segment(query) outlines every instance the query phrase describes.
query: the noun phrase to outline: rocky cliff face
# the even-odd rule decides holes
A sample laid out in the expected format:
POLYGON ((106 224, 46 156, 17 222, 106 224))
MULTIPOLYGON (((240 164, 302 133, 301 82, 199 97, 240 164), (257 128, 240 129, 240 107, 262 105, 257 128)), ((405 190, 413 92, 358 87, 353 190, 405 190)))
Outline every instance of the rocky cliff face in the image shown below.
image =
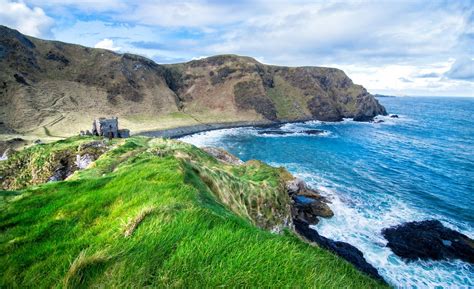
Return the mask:
POLYGON ((134 130, 150 128, 160 128, 161 122, 155 122, 160 118, 166 118, 170 126, 223 121, 287 120, 312 119, 336 121, 346 117, 353 117, 360 120, 366 120, 378 114, 386 114, 385 109, 362 86, 356 85, 339 69, 315 67, 285 67, 264 65, 251 58, 232 55, 216 56, 180 64, 160 65, 146 58, 129 54, 119 54, 101 49, 95 49, 53 41, 46 41, 23 35, 15 30, 0 25, 0 132, 27 132, 43 128, 46 134, 60 132, 64 135, 76 133, 80 127, 84 128, 95 115, 116 115, 125 120, 125 125, 134 130))

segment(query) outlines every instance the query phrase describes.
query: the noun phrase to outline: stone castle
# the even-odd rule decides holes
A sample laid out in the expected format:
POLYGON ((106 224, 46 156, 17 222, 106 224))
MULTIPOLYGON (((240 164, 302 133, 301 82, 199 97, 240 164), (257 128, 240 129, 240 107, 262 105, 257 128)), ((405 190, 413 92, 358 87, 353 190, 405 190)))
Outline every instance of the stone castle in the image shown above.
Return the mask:
POLYGON ((102 118, 95 118, 92 124, 92 131, 87 130, 87 132, 81 131, 81 135, 91 135, 102 136, 110 138, 128 138, 130 135, 130 131, 127 129, 119 129, 118 124, 118 117, 106 118, 100 117, 102 118))

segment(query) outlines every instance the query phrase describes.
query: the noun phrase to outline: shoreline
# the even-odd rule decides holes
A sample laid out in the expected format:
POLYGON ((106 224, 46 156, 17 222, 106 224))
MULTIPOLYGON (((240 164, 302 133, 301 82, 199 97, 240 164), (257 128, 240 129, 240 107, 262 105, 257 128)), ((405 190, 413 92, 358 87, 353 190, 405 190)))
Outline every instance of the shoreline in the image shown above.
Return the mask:
POLYGON ((270 127, 290 123, 306 122, 307 121, 316 120, 313 118, 307 118, 305 119, 292 120, 272 121, 239 121, 235 122, 215 123, 193 125, 161 130, 154 130, 142 132, 132 135, 135 136, 159 137, 176 139, 182 137, 199 133, 204 132, 222 129, 238 128, 243 127, 270 127))

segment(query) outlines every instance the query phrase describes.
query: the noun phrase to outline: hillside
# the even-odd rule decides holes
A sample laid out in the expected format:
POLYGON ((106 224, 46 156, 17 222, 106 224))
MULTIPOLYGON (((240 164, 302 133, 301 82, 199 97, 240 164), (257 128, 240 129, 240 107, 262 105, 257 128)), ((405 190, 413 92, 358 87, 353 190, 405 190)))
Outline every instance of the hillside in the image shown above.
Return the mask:
POLYGON ((17 189, 0 192, 0 288, 73 288, 96 287, 105 288, 168 287, 191 288, 215 287, 342 288, 380 288, 386 286, 360 272, 347 262, 326 250, 304 243, 287 227, 281 234, 269 233, 270 229, 283 229, 290 213, 288 196, 283 183, 292 176, 282 168, 273 168, 257 161, 236 164, 220 161, 194 146, 177 141, 139 137, 105 142, 98 138, 76 137, 57 142, 33 146, 11 156, 8 160, 0 162, 3 188, 17 189), (84 169, 76 171, 65 181, 43 183, 63 169, 77 155, 90 155, 92 161, 84 169))
POLYGON ((354 84, 341 70, 321 67, 283 67, 262 64, 252 58, 233 55, 221 55, 179 64, 161 65, 143 57, 129 54, 118 54, 107 50, 91 48, 54 41, 47 41, 27 36, 4 26, 0 26, 0 134, 30 134, 38 136, 63 137, 77 134, 79 130, 89 129, 92 118, 99 116, 119 116, 123 127, 129 128, 134 132, 208 123, 244 121, 267 121, 312 119, 336 121, 346 117, 354 117, 361 120, 367 120, 376 115, 386 113, 384 108, 362 86, 354 84))

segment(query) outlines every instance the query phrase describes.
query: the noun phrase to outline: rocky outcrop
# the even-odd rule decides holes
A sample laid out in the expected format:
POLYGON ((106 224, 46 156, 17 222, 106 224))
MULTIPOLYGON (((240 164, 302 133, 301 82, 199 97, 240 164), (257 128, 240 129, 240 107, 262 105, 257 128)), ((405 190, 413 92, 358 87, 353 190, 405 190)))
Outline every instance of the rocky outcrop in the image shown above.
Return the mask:
POLYGON ((0 141, 0 160, 7 160, 10 155, 15 152, 16 149, 19 149, 28 144, 29 143, 25 140, 21 138, 14 138, 4 141, 0 141))
POLYGON ((329 201, 315 190, 306 185, 302 180, 296 178, 286 183, 286 188, 289 195, 292 200, 291 209, 292 220, 294 231, 300 236, 310 243, 315 243, 321 247, 331 251, 348 261, 361 271, 379 280, 384 281, 375 268, 365 260, 362 252, 358 249, 350 244, 345 242, 335 241, 322 236, 314 229, 309 226, 319 223, 319 217, 329 218, 335 215, 328 205, 329 201))
POLYGON ((293 219, 309 224, 317 224, 319 221, 318 217, 329 218, 335 215, 328 205, 329 201, 315 190, 306 185, 302 180, 296 178, 286 183, 287 192, 292 201, 291 211, 293 219))
POLYGON ((244 162, 235 156, 223 149, 215 147, 203 147, 204 148, 200 148, 215 158, 223 162, 224 163, 234 165, 242 165, 244 162))
POLYGON ((60 142, 52 144, 38 144, 30 149, 26 149, 16 152, 12 157, 0 162, 0 189, 7 190, 16 190, 24 188, 31 185, 35 185, 47 182, 58 181, 64 180, 70 176, 76 171, 87 167, 94 161, 111 148, 111 144, 103 141, 95 140, 83 142, 77 145, 64 145, 60 142))
POLYGON ((317 119, 328 121, 337 121, 352 117, 358 120, 369 120, 377 114, 386 114, 384 107, 361 86, 353 83, 344 72, 338 69, 321 67, 287 67, 262 64, 252 58, 233 55, 221 55, 179 64, 161 65, 143 57, 130 54, 118 54, 110 51, 51 41, 42 40, 27 36, 0 25, 0 131, 28 132, 45 126, 49 133, 63 136, 79 130, 89 123, 91 116, 104 115, 118 115, 132 131, 156 129, 162 128, 156 118, 166 117, 177 126, 245 121, 250 122, 267 122, 317 119))
POLYGON ((384 280, 379 274, 376 268, 375 268, 365 260, 362 252, 358 249, 350 244, 343 242, 338 241, 334 241, 323 236, 319 235, 317 231, 309 227, 308 223, 295 219, 294 218, 293 222, 295 230, 300 236, 304 237, 307 241, 315 243, 322 247, 331 251, 337 255, 343 258, 352 264, 361 271, 379 280, 384 280))
POLYGON ((407 260, 411 261, 419 259, 441 260, 450 259, 459 259, 467 262, 474 263, 474 241, 465 235, 445 227, 437 220, 424 220, 426 221, 404 223, 398 226, 383 229, 382 234, 388 241, 387 246, 397 255, 407 260))

